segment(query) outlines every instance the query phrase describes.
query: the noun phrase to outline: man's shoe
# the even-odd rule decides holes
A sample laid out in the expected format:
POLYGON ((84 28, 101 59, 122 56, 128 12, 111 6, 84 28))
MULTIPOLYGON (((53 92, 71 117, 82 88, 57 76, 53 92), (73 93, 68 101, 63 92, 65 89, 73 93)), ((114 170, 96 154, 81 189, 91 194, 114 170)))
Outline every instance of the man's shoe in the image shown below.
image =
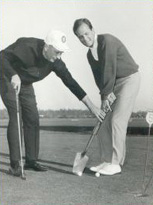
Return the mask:
POLYGON ((104 162, 99 165, 94 167, 94 166, 89 169, 94 172, 98 172, 106 166, 110 164, 111 163, 105 162, 104 162))
POLYGON ((9 174, 12 175, 16 177, 20 177, 22 175, 21 168, 20 166, 16 166, 18 167, 13 167, 15 168, 11 167, 9 169, 9 174))
POLYGON ((100 170, 99 171, 100 174, 105 175, 113 175, 121 173, 121 169, 120 165, 112 164, 110 164, 104 167, 100 170))
POLYGON ((48 170, 47 167, 45 167, 40 164, 36 162, 32 163, 27 163, 24 165, 24 169, 27 170, 41 171, 47 171, 48 170))

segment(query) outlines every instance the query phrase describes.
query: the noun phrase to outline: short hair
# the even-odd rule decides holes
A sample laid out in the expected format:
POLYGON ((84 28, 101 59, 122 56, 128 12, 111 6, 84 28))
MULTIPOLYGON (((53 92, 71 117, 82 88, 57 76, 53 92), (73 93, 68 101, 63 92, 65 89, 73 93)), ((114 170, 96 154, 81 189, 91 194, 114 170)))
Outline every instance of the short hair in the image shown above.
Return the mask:
POLYGON ((84 23, 87 25, 88 25, 88 27, 92 30, 93 27, 90 21, 86 18, 82 18, 75 20, 73 27, 73 31, 75 35, 77 35, 76 32, 79 27, 84 23))

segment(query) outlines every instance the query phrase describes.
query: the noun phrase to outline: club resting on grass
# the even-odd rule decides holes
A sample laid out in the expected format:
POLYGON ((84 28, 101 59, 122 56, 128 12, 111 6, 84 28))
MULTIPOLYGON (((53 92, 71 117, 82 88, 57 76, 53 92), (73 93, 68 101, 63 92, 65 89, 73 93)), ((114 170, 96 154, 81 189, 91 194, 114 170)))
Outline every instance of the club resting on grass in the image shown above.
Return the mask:
MULTIPOLYGON (((98 121, 95 127, 94 128, 94 129, 91 136, 88 141, 86 146, 85 147, 84 151, 82 153, 78 153, 76 154, 73 166, 73 168, 72 172, 77 175, 81 177, 84 170, 89 159, 89 158, 86 154, 94 138, 96 137, 101 125, 101 123, 102 122, 98 121)), ((110 105, 111 106, 114 102, 116 98, 114 94, 112 93, 108 98, 110 105)), ((108 110, 104 110, 105 114, 109 113, 108 112, 108 110)), ((106 115, 105 116, 106 118, 106 115)))
POLYGON ((20 158, 21 173, 21 177, 24 181, 26 179, 24 171, 23 158, 22 149, 22 145, 21 132, 21 128, 22 130, 21 126, 20 115, 19 100, 19 97, 17 91, 16 92, 16 98, 17 112, 17 120, 18 130, 19 144, 20 158))

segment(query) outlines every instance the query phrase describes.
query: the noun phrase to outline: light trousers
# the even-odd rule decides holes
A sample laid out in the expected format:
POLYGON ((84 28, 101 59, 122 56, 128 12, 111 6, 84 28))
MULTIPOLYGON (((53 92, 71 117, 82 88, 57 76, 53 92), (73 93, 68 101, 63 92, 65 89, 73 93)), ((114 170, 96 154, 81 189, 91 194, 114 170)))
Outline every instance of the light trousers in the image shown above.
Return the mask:
POLYGON ((126 136, 127 132, 128 122, 130 118, 139 89, 140 85, 140 75, 138 71, 137 73, 136 73, 124 78, 117 79, 115 85, 114 89, 114 93, 116 97, 116 100, 112 108, 113 111, 108 113, 103 123, 102 124, 98 134, 98 142, 100 149, 100 157, 102 162, 110 162, 110 163, 123 165, 124 163, 125 158, 126 154, 126 136))

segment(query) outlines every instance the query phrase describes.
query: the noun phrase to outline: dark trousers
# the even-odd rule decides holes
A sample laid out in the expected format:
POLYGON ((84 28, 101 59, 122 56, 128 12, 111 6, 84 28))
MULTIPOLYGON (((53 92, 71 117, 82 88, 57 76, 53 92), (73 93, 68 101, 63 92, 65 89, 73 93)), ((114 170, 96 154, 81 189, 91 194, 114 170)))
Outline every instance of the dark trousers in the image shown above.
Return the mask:
MULTIPOLYGON (((35 161, 38 159, 39 147, 39 116, 37 108, 36 100, 33 87, 30 83, 30 85, 22 85, 21 88, 19 96, 20 110, 20 117, 21 121, 23 124, 23 130, 25 146, 25 157, 27 162, 35 161)), ((0 87, 2 100, 7 109, 9 117, 9 120, 7 132, 7 136, 10 154, 10 161, 12 164, 15 162, 20 160, 19 143, 18 133, 17 114, 15 91, 12 86, 10 82, 6 79, 2 81, 1 82, 1 89, 0 87)))

